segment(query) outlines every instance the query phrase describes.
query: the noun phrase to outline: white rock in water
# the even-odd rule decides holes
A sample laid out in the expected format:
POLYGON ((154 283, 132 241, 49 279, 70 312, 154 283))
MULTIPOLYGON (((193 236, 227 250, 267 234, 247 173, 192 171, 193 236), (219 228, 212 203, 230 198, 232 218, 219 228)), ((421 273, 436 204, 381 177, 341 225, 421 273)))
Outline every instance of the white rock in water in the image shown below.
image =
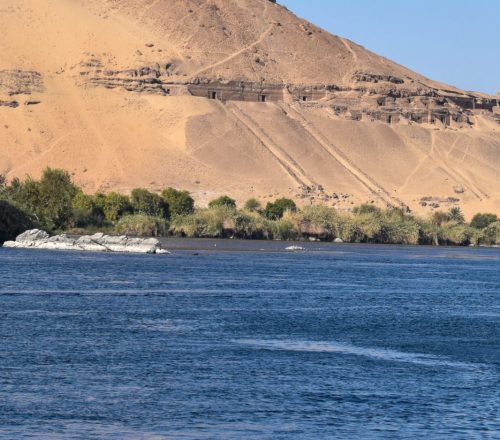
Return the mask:
POLYGON ((78 249, 86 251, 101 252, 105 252, 108 250, 98 242, 97 239, 93 239, 92 236, 83 236, 77 239, 75 243, 75 249, 78 249))
POLYGON ((33 229, 25 232, 17 237, 15 241, 11 241, 5 242, 3 246, 9 248, 34 248, 52 250, 74 250, 98 252, 137 253, 160 254, 169 254, 170 252, 162 248, 161 243, 156 238, 129 238, 125 236, 109 236, 102 233, 97 233, 91 236, 83 236, 75 240, 69 237, 65 234, 50 237, 48 233, 37 229, 33 229))
POLYGON ((28 230, 16 237, 16 242, 31 242, 37 240, 41 240, 50 238, 50 235, 45 231, 37 229, 31 229, 33 230, 28 230))
POLYGON ((334 243, 341 244, 345 242, 340 238, 335 238, 334 243))
POLYGON ((293 245, 295 246, 290 246, 286 248, 285 249, 285 250, 290 251, 304 251, 305 249, 304 247, 293 245))

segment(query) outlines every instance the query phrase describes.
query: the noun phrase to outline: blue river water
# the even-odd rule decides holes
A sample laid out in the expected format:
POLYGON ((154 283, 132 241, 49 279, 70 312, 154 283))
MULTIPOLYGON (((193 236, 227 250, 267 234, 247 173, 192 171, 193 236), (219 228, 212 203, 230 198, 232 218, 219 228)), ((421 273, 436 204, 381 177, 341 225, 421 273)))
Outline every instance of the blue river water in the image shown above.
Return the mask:
POLYGON ((195 241, 171 241, 172 256, 99 254, 0 249, 0 439, 223 439, 500 438, 500 250, 492 249, 368 246, 307 244, 305 252, 284 252, 285 243, 195 241))

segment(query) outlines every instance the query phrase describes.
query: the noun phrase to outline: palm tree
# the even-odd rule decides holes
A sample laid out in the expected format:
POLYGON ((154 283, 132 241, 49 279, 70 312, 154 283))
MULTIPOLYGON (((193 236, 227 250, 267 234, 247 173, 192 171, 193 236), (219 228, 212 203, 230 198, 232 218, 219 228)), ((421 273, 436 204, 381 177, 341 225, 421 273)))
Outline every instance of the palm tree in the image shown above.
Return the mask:
POLYGON ((454 207, 449 210, 449 214, 450 220, 455 221, 459 223, 464 223, 465 221, 465 219, 460 207, 454 207))

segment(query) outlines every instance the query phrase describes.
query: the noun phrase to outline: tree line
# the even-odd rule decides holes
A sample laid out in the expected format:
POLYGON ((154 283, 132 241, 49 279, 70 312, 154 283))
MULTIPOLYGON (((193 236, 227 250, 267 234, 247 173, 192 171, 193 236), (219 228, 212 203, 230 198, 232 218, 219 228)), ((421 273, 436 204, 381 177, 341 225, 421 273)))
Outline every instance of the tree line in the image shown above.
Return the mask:
POLYGON ((362 205, 345 214, 323 204, 298 208, 293 200, 281 198, 263 205, 257 199, 251 198, 240 209, 234 199, 226 195, 210 201, 208 208, 197 208, 190 192, 169 187, 158 194, 143 188, 136 188, 128 195, 117 192, 86 194, 73 182, 69 173, 63 170, 46 168, 38 181, 29 177, 24 180, 14 179, 9 183, 0 176, 0 242, 14 237, 30 227, 38 227, 53 233, 62 231, 78 233, 85 233, 99 230, 111 233, 146 236, 185 236, 192 237, 293 240, 298 239, 316 239, 328 241, 339 239, 345 242, 358 243, 459 245, 494 245, 500 243, 500 220, 495 214, 485 213, 476 214, 470 223, 466 222, 459 207, 446 212, 436 211, 426 218, 413 215, 400 208, 394 207, 383 209, 371 204, 362 205))

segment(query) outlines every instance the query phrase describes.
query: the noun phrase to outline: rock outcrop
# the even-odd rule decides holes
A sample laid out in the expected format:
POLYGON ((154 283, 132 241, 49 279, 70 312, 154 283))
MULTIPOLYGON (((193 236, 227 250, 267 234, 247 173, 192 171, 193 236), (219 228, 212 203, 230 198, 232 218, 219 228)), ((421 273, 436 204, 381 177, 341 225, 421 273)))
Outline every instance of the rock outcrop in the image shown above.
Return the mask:
POLYGON ((100 233, 74 238, 69 237, 65 234, 54 236, 50 236, 47 232, 37 229, 33 229, 20 234, 15 241, 11 241, 5 242, 3 246, 7 248, 32 248, 50 250, 68 250, 98 252, 132 253, 155 254, 168 254, 169 252, 162 248, 161 244, 157 239, 151 238, 146 239, 140 238, 131 238, 124 236, 111 236, 100 233))
POLYGON ((8 101, 0 100, 0 106, 8 107, 12 108, 16 108, 20 106, 19 105, 18 101, 8 101))
POLYGON ((0 70, 0 92, 9 95, 7 96, 24 95, 30 95, 36 92, 42 92, 44 89, 42 75, 38 72, 34 71, 12 70, 0 70))

